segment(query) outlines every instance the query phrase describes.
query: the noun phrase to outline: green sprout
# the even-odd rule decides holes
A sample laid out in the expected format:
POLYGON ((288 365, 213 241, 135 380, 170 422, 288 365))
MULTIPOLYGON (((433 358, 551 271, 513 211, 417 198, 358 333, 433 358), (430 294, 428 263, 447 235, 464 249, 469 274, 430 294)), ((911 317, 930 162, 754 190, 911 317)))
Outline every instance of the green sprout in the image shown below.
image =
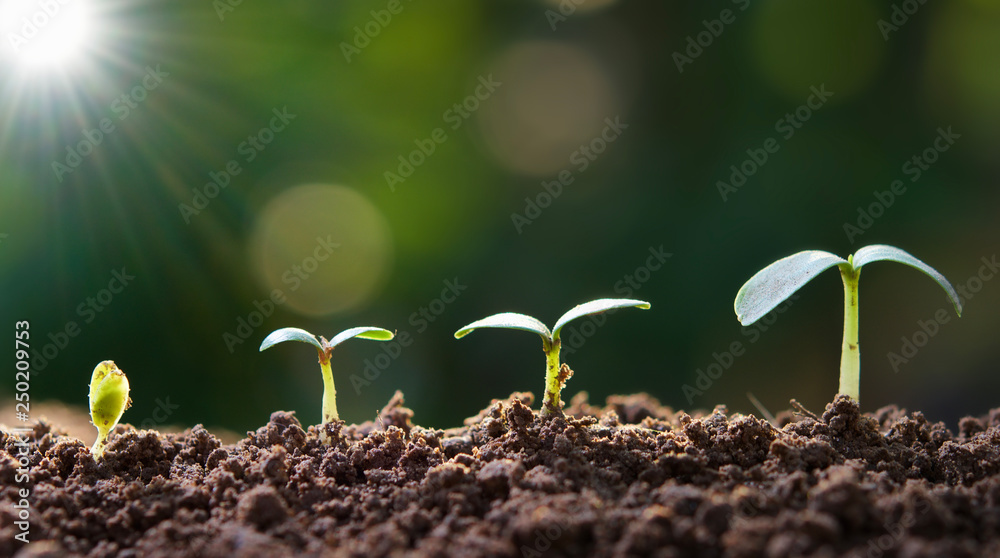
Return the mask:
POLYGON ((91 450, 93 456, 96 462, 102 457, 105 449, 108 434, 118 423, 124 411, 132 405, 129 396, 130 387, 126 376, 113 361, 108 360, 100 363, 94 369, 91 380, 89 398, 92 422, 98 430, 98 436, 91 450))
POLYGON ((957 293, 944 276, 914 256, 896 247, 885 245, 871 245, 860 249, 846 260, 825 251, 808 250, 780 259, 758 272, 745 283, 739 291, 734 302, 734 309, 741 324, 745 326, 752 324, 770 311, 821 272, 836 265, 840 271, 844 286, 844 325, 839 392, 859 401, 860 367, 860 354, 858 338, 858 283, 862 266, 868 263, 881 260, 898 262, 916 268, 932 278, 945 290, 954 305, 957 314, 961 316, 962 307, 957 293))
POLYGON ((534 332, 541 336, 547 364, 546 375, 546 384, 542 406, 542 416, 557 416, 562 414, 562 404, 560 400, 560 391, 572 374, 567 364, 560 365, 561 330, 570 321, 580 317, 626 307, 650 308, 650 304, 644 301, 629 299, 599 299, 576 306, 559 318, 551 332, 540 320, 523 314, 506 312, 487 317, 467 325, 455 333, 456 340, 479 328, 499 328, 516 329, 534 332))
POLYGON ((355 337, 380 341, 388 341, 393 339, 394 333, 385 329, 374 327, 356 327, 342 331, 328 341, 323 337, 318 337, 304 330, 297 328, 284 328, 273 331, 262 342, 259 351, 263 351, 279 343, 287 341, 299 341, 313 345, 317 349, 324 383, 323 404, 322 412, 323 424, 329 423, 339 419, 336 401, 336 393, 330 364, 330 360, 333 349, 342 342, 355 337))

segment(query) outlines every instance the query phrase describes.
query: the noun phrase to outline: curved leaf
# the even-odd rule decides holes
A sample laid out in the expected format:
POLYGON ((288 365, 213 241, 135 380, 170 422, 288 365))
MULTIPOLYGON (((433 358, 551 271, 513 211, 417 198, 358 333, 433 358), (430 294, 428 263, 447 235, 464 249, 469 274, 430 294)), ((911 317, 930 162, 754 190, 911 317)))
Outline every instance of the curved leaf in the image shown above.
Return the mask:
POLYGON ((329 341, 329 347, 332 348, 349 339, 356 337, 366 339, 381 341, 388 341, 393 339, 394 333, 385 329, 374 327, 369 327, 368 326, 351 328, 340 332, 329 341))
POLYGON ((628 307, 637 307, 641 309, 650 309, 650 303, 644 301, 633 299, 619 299, 605 298, 595 300, 582 304, 576 306, 559 318, 554 327, 552 334, 553 338, 557 338, 561 329, 570 321, 584 316, 604 312, 613 309, 628 307))
POLYGON ((895 247, 887 245, 871 245, 859 249, 853 257, 853 264, 855 268, 860 268, 864 265, 876 261, 893 261, 908 265, 921 271, 933 279, 945 290, 952 302, 958 315, 961 316, 962 309, 959 296, 948 280, 936 270, 907 252, 895 247))
POLYGON ((324 347, 318 338, 309 332, 299 328, 288 327, 276 330, 269 334, 263 341, 259 349, 260 352, 276 344, 287 341, 295 341, 304 342, 315 346, 318 350, 323 351, 324 347))
POLYGON ((471 323, 460 329, 454 334, 456 339, 461 338, 479 328, 500 328, 517 329, 534 332, 538 334, 548 341, 553 337, 547 326, 535 318, 524 314, 507 312, 493 315, 471 323))
POLYGON ((808 250, 778 260, 756 273, 740 289, 734 302, 734 309, 741 324, 745 326, 753 323, 769 312, 822 271, 839 264, 848 263, 843 259, 826 251, 808 250))

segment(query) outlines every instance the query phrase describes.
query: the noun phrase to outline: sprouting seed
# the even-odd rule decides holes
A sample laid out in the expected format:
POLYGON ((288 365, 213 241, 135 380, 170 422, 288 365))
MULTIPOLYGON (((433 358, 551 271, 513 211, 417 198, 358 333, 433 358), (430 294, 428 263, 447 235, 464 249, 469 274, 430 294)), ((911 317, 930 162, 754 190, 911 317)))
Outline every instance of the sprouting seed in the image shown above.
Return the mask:
POLYGON ((91 450, 93 456, 96 462, 102 457, 105 449, 108 434, 117 425, 124 411, 131 406, 129 382, 124 372, 111 360, 100 362, 94 369, 90 385, 89 401, 92 421, 98 431, 98 436, 91 450))

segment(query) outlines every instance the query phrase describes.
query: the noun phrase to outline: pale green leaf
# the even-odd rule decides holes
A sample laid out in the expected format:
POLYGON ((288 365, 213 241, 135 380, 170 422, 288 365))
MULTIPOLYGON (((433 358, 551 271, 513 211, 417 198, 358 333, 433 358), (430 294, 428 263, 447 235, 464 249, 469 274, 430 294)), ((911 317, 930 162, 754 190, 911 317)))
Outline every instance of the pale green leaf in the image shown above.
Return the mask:
POLYGON ((276 330, 269 334, 263 341, 259 349, 260 352, 276 344, 287 341, 297 341, 307 343, 315 346, 318 350, 323 351, 324 347, 318 338, 309 332, 299 328, 288 327, 276 330))
POLYGON ((394 333, 385 329, 374 327, 356 327, 340 332, 329 341, 330 348, 335 347, 348 339, 357 337, 358 338, 382 341, 388 341, 393 339, 394 333))
POLYGON ((618 299, 606 298, 595 300, 582 304, 576 306, 560 317, 554 326, 552 336, 557 339, 561 330, 569 321, 585 316, 599 313, 618 308, 635 307, 642 309, 650 309, 650 303, 644 301, 632 299, 618 299))
POLYGON ((542 336, 546 340, 550 340, 552 335, 547 326, 535 318, 523 314, 506 312, 493 315, 474 322, 458 330, 455 334, 456 339, 461 338, 475 330, 481 328, 498 328, 517 329, 534 332, 542 336))
POLYGON ((854 254, 852 262, 855 268, 860 268, 864 265, 876 261, 893 261, 907 265, 917 269, 929 276, 943 288, 953 303, 957 314, 961 316, 962 308, 959 296, 948 280, 936 270, 907 252, 895 247, 887 245, 870 245, 860 249, 854 254))
POLYGON ((753 323, 765 315, 824 270, 840 264, 847 264, 846 260, 828 252, 815 250, 809 250, 794 254, 776 261, 758 272, 741 287, 734 302, 734 309, 741 324, 745 326, 753 323))

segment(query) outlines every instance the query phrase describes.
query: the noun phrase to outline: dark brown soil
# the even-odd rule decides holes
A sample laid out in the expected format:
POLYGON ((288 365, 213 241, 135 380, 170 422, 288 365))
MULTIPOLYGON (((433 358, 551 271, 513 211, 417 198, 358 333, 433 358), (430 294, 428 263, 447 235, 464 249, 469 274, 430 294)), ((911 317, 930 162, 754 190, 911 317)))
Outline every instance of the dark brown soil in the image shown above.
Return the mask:
POLYGON ((269 423, 236 444, 225 447, 201 425, 177 435, 118 426, 101 463, 94 463, 86 444, 43 422, 35 426, 31 444, 31 544, 15 542, 16 452, 12 437, 0 432, 0 556, 273 556, 277 555, 386 556, 473 556, 964 557, 1000 556, 1000 408, 984 419, 963 418, 957 435, 923 417, 888 406, 869 416, 841 396, 818 418, 782 414, 780 430, 752 416, 727 415, 722 407, 701 418, 670 410, 645 395, 611 398, 603 409, 576 397, 563 419, 542 420, 530 407, 532 395, 519 393, 492 405, 461 427, 442 431, 415 426, 398 393, 375 423, 302 428, 292 413, 274 412, 269 423))

